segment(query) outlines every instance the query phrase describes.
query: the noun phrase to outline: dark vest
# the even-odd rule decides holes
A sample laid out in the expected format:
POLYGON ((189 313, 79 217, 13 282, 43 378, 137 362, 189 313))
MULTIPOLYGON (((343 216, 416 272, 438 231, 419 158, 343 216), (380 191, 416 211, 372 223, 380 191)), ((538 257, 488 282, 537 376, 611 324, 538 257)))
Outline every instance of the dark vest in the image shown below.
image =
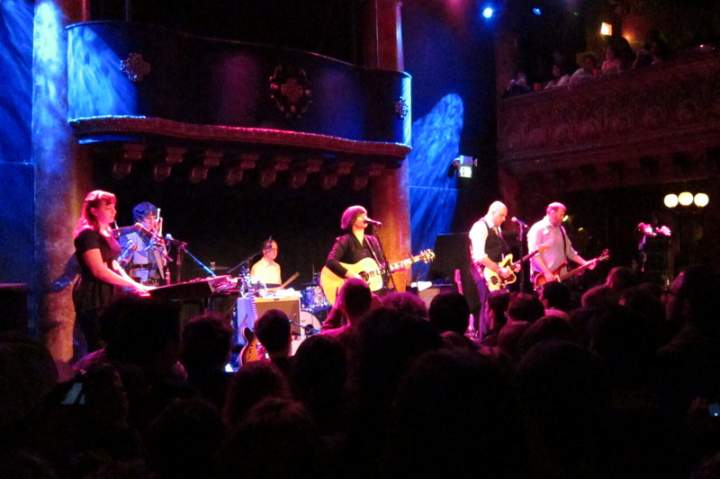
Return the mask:
POLYGON ((488 230, 488 234, 485 245, 485 252, 490 259, 496 263, 500 261, 504 255, 508 253, 508 248, 506 243, 503 238, 496 233, 495 230, 491 227, 483 220, 488 230))

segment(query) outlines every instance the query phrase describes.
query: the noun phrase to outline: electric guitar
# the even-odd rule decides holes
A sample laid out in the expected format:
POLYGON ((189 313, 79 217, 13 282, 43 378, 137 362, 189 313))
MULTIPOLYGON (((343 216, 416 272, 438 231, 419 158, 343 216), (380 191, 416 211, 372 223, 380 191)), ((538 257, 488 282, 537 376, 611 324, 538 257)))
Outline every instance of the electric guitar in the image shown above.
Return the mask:
POLYGON ((489 291, 493 292, 504 288, 508 285, 514 283, 517 279, 515 272, 516 272, 516 268, 520 267, 522 263, 526 261, 545 250, 546 246, 541 246, 536 250, 524 256, 517 261, 513 262, 513 255, 511 254, 505 255, 497 265, 501 268, 509 267, 511 271, 509 277, 503 278, 496 272, 487 267, 483 268, 483 274, 489 291))
POLYGON ((246 327, 242 332, 246 342, 239 355, 239 363, 241 366, 253 362, 269 358, 265 349, 259 341, 253 331, 246 327))
MULTIPOLYGON (((562 282, 572 277, 583 273, 584 271, 600 262, 608 260, 610 257, 609 249, 604 249, 601 255, 588 261, 587 263, 564 273, 559 273, 567 264, 565 263, 558 267, 553 273, 556 277, 558 282, 562 282)), ((547 281, 543 274, 537 274, 533 280, 534 289, 539 290, 547 281)))
MULTIPOLYGON (((384 287, 383 271, 374 259, 369 257, 352 264, 339 263, 349 271, 358 275, 367 283, 371 291, 378 291, 384 287)), ((319 280, 322 289, 328 301, 331 305, 335 303, 337 292, 340 287, 345 281, 345 279, 337 275, 326 266, 321 269, 319 280)), ((416 255, 388 265, 388 271, 391 273, 409 268, 413 264, 419 262, 429 263, 434 259, 435 254, 432 250, 428 249, 416 255)))

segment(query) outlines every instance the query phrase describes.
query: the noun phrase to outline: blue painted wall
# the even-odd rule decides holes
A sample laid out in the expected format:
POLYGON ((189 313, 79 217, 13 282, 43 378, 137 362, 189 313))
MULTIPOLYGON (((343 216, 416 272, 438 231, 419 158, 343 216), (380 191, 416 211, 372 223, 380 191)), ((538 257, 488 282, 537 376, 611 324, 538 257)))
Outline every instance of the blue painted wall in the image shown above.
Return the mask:
MULTIPOLYGON (((495 80, 493 38, 494 25, 483 20, 479 13, 479 1, 441 2, 427 0, 403 3, 403 27, 405 70, 413 76, 413 111, 412 152, 408 158, 413 252, 433 247, 438 234, 467 231, 474 220, 482 214, 497 193, 495 177, 495 80), (470 180, 458 179, 450 167, 453 160, 461 154, 479 158, 479 166, 476 177, 470 180)), ((430 268, 418 264, 415 268, 416 276, 422 276, 430 268)))
POLYGON ((0 3, 0 133, 0 282, 31 282, 33 276, 34 212, 34 170, 31 159, 32 67, 33 2, 18 0, 5 0, 0 3))

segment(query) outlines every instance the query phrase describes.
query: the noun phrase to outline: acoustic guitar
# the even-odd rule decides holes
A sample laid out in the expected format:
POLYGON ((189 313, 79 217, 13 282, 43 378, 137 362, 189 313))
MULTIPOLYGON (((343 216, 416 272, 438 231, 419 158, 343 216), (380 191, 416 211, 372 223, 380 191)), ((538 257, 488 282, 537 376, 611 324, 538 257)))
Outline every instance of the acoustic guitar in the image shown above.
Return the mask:
MULTIPOLYGON (((572 277, 583 273, 584 271, 600 262, 608 260, 610 257, 609 250, 605 249, 599 256, 590 260, 585 264, 561 274, 560 272, 566 265, 566 263, 558 267, 553 273, 556 277, 558 282, 562 282, 572 277)), ((537 290, 541 289, 547 282, 543 274, 537 274, 533 280, 534 289, 537 290)))
MULTIPOLYGON (((380 267, 374 259, 369 257, 352 264, 339 263, 349 271, 358 275, 367 283, 371 291, 375 292, 385 287, 383 273, 380 267)), ((337 275, 326 266, 321 269, 319 280, 322 289, 328 301, 331 305, 335 303, 338 290, 346 280, 337 275)), ((427 248, 418 254, 388 265, 388 271, 391 273, 409 268, 413 264, 419 262, 429 263, 434 259, 435 253, 431 250, 427 248)))

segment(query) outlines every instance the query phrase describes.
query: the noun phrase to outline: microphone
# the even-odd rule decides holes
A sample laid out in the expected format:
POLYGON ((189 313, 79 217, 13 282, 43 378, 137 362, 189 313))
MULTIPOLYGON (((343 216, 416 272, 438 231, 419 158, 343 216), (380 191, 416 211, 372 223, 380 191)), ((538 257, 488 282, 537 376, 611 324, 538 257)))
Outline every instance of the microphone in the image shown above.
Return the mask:
POLYGON ((163 238, 167 241, 177 244, 181 246, 186 246, 187 244, 186 242, 175 239, 170 233, 166 233, 165 237, 163 238))
POLYGON ((369 218, 367 218, 366 216, 365 221, 367 224, 371 224, 377 226, 382 226, 382 222, 369 218))
POLYGON ((518 217, 513 216, 511 219, 512 222, 517 224, 522 227, 525 228, 527 227, 527 223, 524 222, 517 218, 518 217))

